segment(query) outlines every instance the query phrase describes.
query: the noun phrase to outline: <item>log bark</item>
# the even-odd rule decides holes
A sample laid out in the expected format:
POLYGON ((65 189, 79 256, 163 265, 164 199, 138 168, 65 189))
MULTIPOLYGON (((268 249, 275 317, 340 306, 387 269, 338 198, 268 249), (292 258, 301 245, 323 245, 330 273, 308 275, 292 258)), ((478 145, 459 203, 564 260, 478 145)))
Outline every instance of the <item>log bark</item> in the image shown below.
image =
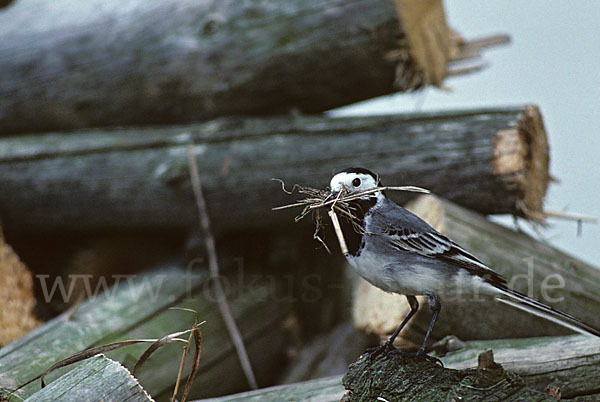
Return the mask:
MULTIPOLYGON (((189 312, 168 310, 169 307, 181 307, 193 309, 198 312, 198 318, 204 321, 202 358, 198 375, 191 392, 190 397, 205 397, 247 390, 247 384, 228 332, 215 304, 216 300, 206 270, 197 272, 166 269, 148 276, 124 279, 107 292, 82 304, 75 312, 68 312, 50 321, 0 350, 0 389, 7 392, 35 377, 60 360, 88 348, 120 340, 158 338, 177 331, 190 328, 194 318, 189 312)), ((276 368, 283 358, 285 335, 280 329, 284 318, 289 312, 289 303, 272 301, 273 286, 259 285, 252 287, 237 286, 235 280, 229 280, 228 297, 235 317, 245 342, 259 384, 270 383, 279 373, 276 368)), ((159 349, 135 374, 143 388, 159 400, 167 400, 173 389, 181 356, 181 344, 170 344, 159 349)), ((138 344, 108 353, 108 357, 119 361, 130 369, 149 344, 138 344)), ((18 390, 15 397, 25 398, 38 391, 41 384, 37 381, 18 390)), ((49 383, 73 367, 66 367, 49 374, 46 378, 49 383)))
POLYGON ((197 125, 167 128, 98 130, 75 133, 18 136, 0 139, 0 214, 7 232, 66 229, 190 228, 196 226, 193 197, 188 177, 186 143, 195 142, 201 176, 214 227, 221 229, 289 226, 296 211, 271 212, 272 207, 293 202, 295 198, 284 193, 280 184, 269 179, 281 178, 290 186, 295 183, 325 188, 332 172, 352 166, 365 166, 379 173, 387 185, 418 185, 482 213, 508 213, 539 219, 548 182, 548 145, 539 110, 533 106, 517 108, 443 113, 344 118, 308 117, 286 117, 263 119, 221 119, 197 125))
MULTIPOLYGON (((448 353, 441 358, 446 368, 432 367, 428 362, 410 359, 405 361, 400 357, 391 355, 384 359, 380 358, 370 363, 362 356, 349 370, 345 382, 355 389, 379 383, 390 392, 408 392, 399 398, 393 397, 386 400, 409 400, 411 396, 418 400, 431 401, 437 399, 428 399, 432 390, 414 389, 393 389, 393 384, 415 377, 416 381, 411 384, 421 384, 425 381, 433 382, 432 378, 439 378, 468 375, 478 377, 473 369, 478 367, 478 354, 492 349, 494 360, 505 369, 498 372, 483 371, 480 378, 489 378, 503 386, 507 385, 502 378, 509 378, 529 388, 530 395, 540 396, 550 385, 559 389, 563 399, 570 399, 579 396, 593 400, 598 397, 598 379, 600 375, 600 345, 598 340, 589 337, 574 335, 575 336, 478 341, 465 342, 460 350, 448 353), (430 373, 432 377, 424 378, 424 372, 430 373), (390 381, 385 378, 380 375, 391 375, 390 381), (363 375, 362 369, 367 370, 363 375)), ((245 401, 277 399, 278 394, 295 401, 313 400, 337 402, 344 393, 341 375, 326 378, 287 385, 277 386, 254 391, 203 400, 205 402, 245 401)), ((503 400, 500 394, 493 393, 494 400, 503 400)), ((504 387, 497 385, 491 390, 503 391, 504 387)), ((382 394, 364 400, 375 400, 377 396, 386 397, 382 394)), ((472 392, 479 392, 470 384, 472 392)), ((361 400, 355 393, 354 400, 361 400)), ((472 393, 469 397, 477 397, 472 393)), ((467 398, 463 400, 479 400, 467 398)), ((441 400, 448 400, 442 396, 441 400)))
POLYGON ((456 400, 477 401, 500 400, 555 401, 555 399, 546 394, 529 388, 520 377, 499 367, 487 370, 458 370, 446 368, 428 361, 401 356, 398 354, 390 353, 380 358, 372 358, 367 354, 363 354, 349 369, 342 381, 347 391, 347 401, 361 401, 383 399, 389 401, 441 401, 456 400))
POLYGON ((237 114, 272 114, 297 109, 307 113, 318 112, 400 90, 411 90, 429 83, 438 84, 447 74, 445 64, 452 60, 450 46, 460 54, 463 44, 456 40, 449 40, 441 0, 430 1, 425 8, 418 2, 401 2, 402 16, 415 17, 415 23, 406 24, 396 16, 394 2, 387 0, 361 0, 349 2, 292 0, 288 1, 258 0, 241 4, 234 0, 183 0, 129 1, 126 8, 117 0, 98 0, 82 2, 75 7, 70 1, 21 0, 0 13, 0 134, 115 125, 181 123, 237 114), (431 65, 413 55, 427 55, 436 62, 431 65), (425 26, 416 16, 417 12, 427 17, 425 26), (408 38, 401 26, 414 30, 408 38))
POLYGON ((34 393, 25 401, 48 402, 67 399, 74 401, 101 402, 106 401, 152 402, 153 400, 144 390, 126 368, 119 363, 102 355, 98 355, 88 360, 62 376, 48 386, 34 393))
MULTIPOLYGON (((596 328, 600 328, 600 318, 597 313, 600 309, 600 270, 537 239, 489 221, 483 216, 444 200, 430 196, 423 196, 411 203, 408 208, 469 251, 507 279, 510 287, 559 310, 571 314, 596 328)), ((432 334, 433 341, 448 335, 455 335, 463 340, 480 339, 516 338, 550 335, 567 334, 571 332, 554 323, 491 300, 475 296, 453 300, 442 300, 442 310, 432 334)), ((358 284, 354 306, 354 318, 358 327, 380 335, 384 338, 390 335, 410 309, 403 296, 386 293, 361 280, 358 284)), ((431 316, 426 299, 419 296, 421 308, 408 327, 401 333, 402 347, 419 347, 431 316)))

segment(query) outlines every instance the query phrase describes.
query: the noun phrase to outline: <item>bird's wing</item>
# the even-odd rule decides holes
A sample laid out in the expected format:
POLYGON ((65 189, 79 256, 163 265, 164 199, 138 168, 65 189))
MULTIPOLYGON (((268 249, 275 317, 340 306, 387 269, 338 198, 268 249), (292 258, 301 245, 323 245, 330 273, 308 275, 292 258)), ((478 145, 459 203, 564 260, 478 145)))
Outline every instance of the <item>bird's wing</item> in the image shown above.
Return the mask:
MULTIPOLYGON (((479 276, 486 278, 492 282, 497 283, 505 283, 505 280, 497 273, 467 251, 451 240, 431 227, 427 227, 431 230, 416 230, 403 227, 393 226, 388 223, 387 227, 382 231, 381 235, 389 241, 392 246, 400 250, 415 253, 427 257, 454 264, 459 266, 479 276)), ((420 227, 419 229, 426 229, 425 227, 420 227)))

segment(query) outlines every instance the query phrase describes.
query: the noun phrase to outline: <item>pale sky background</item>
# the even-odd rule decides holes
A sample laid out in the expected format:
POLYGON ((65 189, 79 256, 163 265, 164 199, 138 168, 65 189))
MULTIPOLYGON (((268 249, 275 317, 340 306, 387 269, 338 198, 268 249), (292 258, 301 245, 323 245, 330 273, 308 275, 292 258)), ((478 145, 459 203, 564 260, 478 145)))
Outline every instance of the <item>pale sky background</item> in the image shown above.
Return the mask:
MULTIPOLYGON (((550 143, 550 172, 561 182, 551 184, 545 200, 546 210, 565 210, 600 217, 600 1, 550 2, 546 0, 519 1, 515 0, 444 0, 448 23, 468 39, 500 32, 510 34, 511 44, 485 50, 484 57, 490 65, 481 72, 448 79, 445 84, 453 89, 450 93, 430 88, 415 94, 399 94, 364 102, 336 111, 334 115, 402 113, 419 109, 423 111, 527 104, 531 102, 540 106, 550 143)), ((582 235, 578 238, 576 222, 549 219, 550 227, 541 230, 541 235, 553 245, 600 268, 600 224, 584 224, 582 235)), ((495 218, 506 225, 512 225, 512 217, 495 218)))

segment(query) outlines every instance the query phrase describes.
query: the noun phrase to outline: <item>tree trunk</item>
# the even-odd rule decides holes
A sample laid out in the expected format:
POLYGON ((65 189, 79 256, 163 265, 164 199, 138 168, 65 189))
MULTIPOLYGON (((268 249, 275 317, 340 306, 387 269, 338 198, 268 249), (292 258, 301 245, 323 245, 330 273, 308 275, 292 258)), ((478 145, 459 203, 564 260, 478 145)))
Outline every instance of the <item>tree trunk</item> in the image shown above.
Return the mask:
MULTIPOLYGON (((0 350, 0 367, 3 375, 0 379, 0 390, 10 390, 41 374, 53 364, 84 349, 121 340, 159 338, 171 333, 190 328, 194 321, 193 314, 187 311, 168 310, 171 306, 196 310, 199 320, 207 320, 203 327, 202 356, 198 375, 191 393, 191 397, 204 397, 242 391, 248 387, 228 332, 216 306, 216 299, 205 270, 198 272, 185 272, 175 269, 166 269, 147 276, 122 278, 111 290, 82 304, 75 312, 70 311, 50 321, 0 350)), ((277 368, 284 356, 285 334, 281 329, 282 321, 289 312, 289 304, 273 301, 274 285, 236 286, 235 278, 227 281, 228 298, 242 335, 259 384, 269 383, 279 374, 277 368)), ((135 374, 143 388, 159 400, 166 400, 171 395, 176 378, 182 349, 181 344, 171 344, 160 348, 135 374)), ((149 345, 138 344, 107 353, 108 357, 119 361, 131 369, 137 359, 149 345)), ((21 399, 39 390, 40 382, 36 381, 19 390, 17 394, 21 399)), ((73 367, 69 366, 50 373, 46 378, 49 383, 73 367)))
POLYGON ((482 213, 507 213, 539 219, 548 182, 548 146, 540 114, 535 106, 520 108, 447 113, 345 118, 305 117, 286 117, 263 119, 223 119, 196 125, 170 128, 97 130, 77 133, 18 136, 0 139, 0 215, 7 233, 62 229, 193 228, 196 224, 194 203, 188 176, 186 144, 193 141, 212 220, 217 229, 271 228, 279 226, 289 230, 297 211, 271 211, 272 207, 293 202, 297 196, 286 195, 272 178, 282 178, 290 189, 294 183, 325 188, 333 171, 361 165, 377 171, 388 185, 418 185, 482 213))
MULTIPOLYGON (((491 222, 483 216, 438 198, 423 195, 406 207, 412 211, 494 269, 507 279, 510 287, 559 310, 571 314, 596 328, 600 328, 600 317, 597 313, 600 309, 600 270, 525 234, 491 222)), ((572 333, 568 329, 551 322, 497 302, 474 296, 451 300, 442 300, 442 309, 432 335, 433 341, 448 335, 454 335, 463 340, 482 339, 517 338, 572 333)), ((355 321, 358 327, 385 337, 390 335, 410 309, 404 296, 385 293, 362 280, 358 285, 354 307, 355 321)), ((419 296, 421 309, 401 333, 402 347, 412 347, 420 345, 431 314, 425 297, 419 296)))
POLYGON ((446 64, 469 47, 448 33, 441 0, 430 1, 424 8, 420 2, 397 2, 401 15, 412 19, 409 24, 399 21, 392 0, 319 1, 293 0, 284 1, 260 0, 241 2, 234 0, 157 0, 153 1, 129 0, 126 7, 118 0, 92 0, 74 4, 68 0, 20 0, 0 14, 0 134, 131 124, 183 123, 225 115, 285 113, 294 108, 307 113, 322 111, 400 90, 411 90, 429 83, 439 85, 446 74, 446 64), (401 26, 411 31, 409 36, 401 26))
POLYGON ((127 369, 117 362, 109 359, 102 355, 98 355, 79 365, 49 385, 30 396, 26 401, 45 402, 50 402, 67 399, 73 401, 101 402, 108 401, 149 402, 153 401, 127 369))

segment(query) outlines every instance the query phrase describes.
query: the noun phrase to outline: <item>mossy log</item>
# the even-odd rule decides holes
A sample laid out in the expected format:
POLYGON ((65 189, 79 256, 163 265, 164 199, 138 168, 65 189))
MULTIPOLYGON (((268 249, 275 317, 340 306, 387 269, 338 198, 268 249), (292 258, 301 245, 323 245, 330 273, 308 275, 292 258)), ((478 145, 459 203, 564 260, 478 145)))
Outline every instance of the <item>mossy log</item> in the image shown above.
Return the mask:
MULTIPOLYGON (((511 287, 557 309, 573 315, 596 328, 600 328, 600 269, 584 262, 524 233, 496 224, 479 214, 442 199, 431 196, 422 196, 406 207, 476 256, 506 278, 511 287)), ((442 309, 432 335, 434 341, 448 335, 454 335, 463 340, 511 338, 566 334, 570 331, 554 323, 482 297, 473 296, 442 301, 442 309)), ((380 335, 384 338, 390 335, 410 309, 404 296, 386 293, 360 280, 355 296, 354 317, 358 327, 380 335)), ((419 346, 431 315, 425 298, 420 298, 421 309, 401 333, 403 347, 419 346)))
POLYGON ((36 392, 24 401, 35 402, 50 402, 61 400, 96 402, 116 401, 139 402, 152 402, 153 400, 143 389, 129 371, 119 363, 102 355, 98 355, 82 363, 53 382, 48 386, 36 392))
POLYGON ((297 210, 271 212, 271 207, 295 202, 296 196, 284 193, 274 178, 283 179, 289 188, 295 183, 315 187, 326 187, 333 172, 352 166, 365 166, 379 173, 388 185, 418 185, 482 213, 509 213, 535 219, 541 217, 543 199, 549 180, 547 139, 539 110, 535 106, 454 112, 344 118, 310 117, 286 117, 257 119, 227 118, 196 125, 166 128, 95 130, 75 133, 17 136, 0 139, 0 213, 7 233, 58 230, 81 230, 157 228, 188 229, 196 227, 196 212, 188 176, 186 145, 194 141, 202 183, 215 230, 285 227, 287 231, 297 210))
MULTIPOLYGON (((0 349, 0 389, 7 393, 44 372, 56 362, 87 348, 121 340, 159 338, 171 333, 190 328, 194 321, 193 314, 187 311, 169 310, 170 306, 193 309, 198 312, 198 319, 207 321, 203 325, 202 354, 199 372, 190 396, 205 397, 241 391, 248 387, 232 342, 216 304, 216 300, 206 271, 186 272, 178 269, 166 268, 152 274, 123 279, 106 292, 81 304, 77 310, 68 312, 44 324, 18 340, 0 349)), ((235 280, 229 280, 228 298, 242 335, 259 384, 269 383, 279 374, 277 367, 284 357, 285 333, 280 330, 282 321, 289 312, 289 303, 272 301, 273 285, 237 286, 235 280)), ((158 401, 169 400, 176 379, 182 348, 181 344, 169 344, 159 349, 136 373, 139 383, 158 401)), ((138 344, 107 353, 108 357, 119 361, 131 369, 149 344, 138 344)), ((29 397, 40 388, 39 380, 17 390, 13 400, 29 397)), ((50 373, 45 379, 50 383, 73 367, 69 366, 50 373)))
POLYGON ((478 40, 470 45, 448 32, 441 0, 422 2, 397 1, 399 18, 393 0, 356 0, 349 2, 290 0, 285 1, 257 0, 241 4, 234 0, 158 0, 152 1, 130 0, 125 8, 120 1, 92 0, 74 4, 68 0, 20 0, 0 13, 0 134, 118 125, 180 123, 202 120, 226 115, 286 113, 293 108, 307 113, 322 111, 400 90, 406 91, 428 84, 438 85, 453 69, 445 68, 452 60, 472 57, 472 47, 480 48, 478 40))

